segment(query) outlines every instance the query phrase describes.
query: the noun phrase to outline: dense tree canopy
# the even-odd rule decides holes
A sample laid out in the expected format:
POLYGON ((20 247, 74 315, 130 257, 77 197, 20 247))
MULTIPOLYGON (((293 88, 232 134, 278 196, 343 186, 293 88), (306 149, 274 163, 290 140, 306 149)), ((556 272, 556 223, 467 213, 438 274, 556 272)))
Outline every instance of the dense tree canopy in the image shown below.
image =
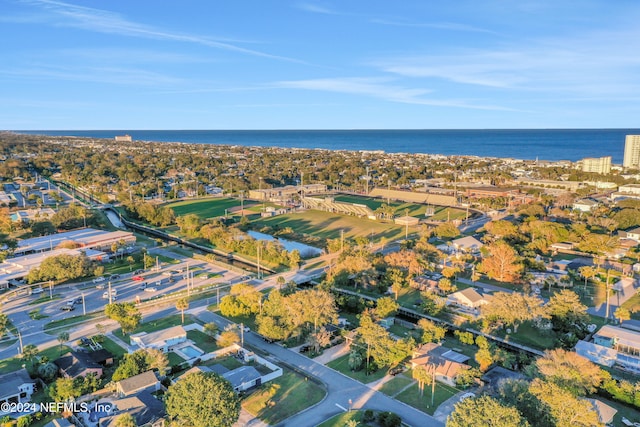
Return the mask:
POLYGON ((180 425, 191 427, 230 427, 238 420, 240 408, 240 399, 228 381, 216 374, 210 373, 195 372, 183 376, 174 384, 169 387, 166 396, 166 408, 169 419, 176 422, 180 425))

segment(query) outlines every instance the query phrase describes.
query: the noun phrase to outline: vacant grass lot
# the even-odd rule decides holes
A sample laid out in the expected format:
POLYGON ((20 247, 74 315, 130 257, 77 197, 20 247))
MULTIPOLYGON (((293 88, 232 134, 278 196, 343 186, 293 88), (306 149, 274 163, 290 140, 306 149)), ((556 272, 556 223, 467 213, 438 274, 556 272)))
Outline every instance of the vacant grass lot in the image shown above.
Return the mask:
POLYGON ((349 355, 347 354, 334 360, 327 364, 327 366, 340 372, 356 380, 366 384, 377 380, 385 376, 387 372, 387 368, 381 368, 367 376, 365 372, 364 363, 362 369, 358 371, 351 371, 348 362, 349 355))
POLYGON ((242 407, 253 415, 271 425, 276 425, 291 416, 319 402, 325 396, 325 391, 319 385, 296 373, 286 370, 282 376, 263 385, 243 400, 242 407))
POLYGON ((188 200, 163 205, 172 209, 173 209, 176 217, 190 214, 194 214, 203 219, 219 217, 225 215, 225 209, 230 210, 233 208, 240 208, 241 204, 239 200, 228 198, 214 198, 210 199, 188 200))
POLYGON ((101 344, 103 348, 107 350, 117 358, 122 359, 125 353, 127 355, 127 351, 117 344, 114 341, 107 337, 103 337, 105 338, 101 344))
POLYGON ((436 382, 434 400, 434 404, 431 406, 431 386, 425 386, 423 395, 421 398, 417 382, 395 397, 396 399, 405 403, 417 409, 432 415, 437 407, 446 400, 458 393, 460 390, 454 388, 438 382, 436 382))
POLYGON ((198 347, 206 353, 212 352, 221 348, 216 345, 215 339, 212 337, 198 330, 191 330, 187 332, 187 338, 195 343, 197 347, 198 347))
POLYGON ((405 376, 404 374, 400 374, 391 380, 385 383, 379 390, 383 393, 389 396, 393 397, 403 389, 413 382, 413 380, 405 376))
MULTIPOLYGON (((289 227, 296 232, 323 239, 329 239, 340 238, 342 229, 345 238, 354 238, 360 236, 373 238, 374 242, 379 242, 382 237, 388 240, 403 238, 405 231, 404 227, 389 223, 384 223, 364 218, 321 211, 311 210, 302 212, 294 213, 267 218, 260 218, 252 222, 257 230, 264 225, 277 229, 289 227)), ((415 231, 410 227, 409 232, 415 231)))

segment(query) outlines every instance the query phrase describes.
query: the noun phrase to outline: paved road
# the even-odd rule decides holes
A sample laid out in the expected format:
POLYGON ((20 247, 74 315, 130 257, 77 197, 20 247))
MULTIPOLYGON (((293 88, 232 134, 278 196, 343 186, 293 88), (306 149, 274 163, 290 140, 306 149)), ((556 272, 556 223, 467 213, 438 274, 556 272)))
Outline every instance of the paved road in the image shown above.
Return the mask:
MULTIPOLYGON (((351 399, 353 409, 373 409, 383 411, 390 411, 399 415, 405 423, 411 426, 443 426, 443 424, 430 416, 374 390, 367 386, 304 356, 275 344, 269 344, 253 333, 246 333, 244 336, 245 342, 258 349, 272 355, 276 358, 305 372, 319 379, 326 384, 328 391, 327 395, 323 401, 317 405, 284 421, 283 425, 290 426, 307 426, 320 424, 328 418, 344 411, 339 407, 348 408, 351 399)), ((202 320, 206 322, 215 322, 223 327, 230 322, 226 319, 208 311, 203 311, 197 315, 202 320)))

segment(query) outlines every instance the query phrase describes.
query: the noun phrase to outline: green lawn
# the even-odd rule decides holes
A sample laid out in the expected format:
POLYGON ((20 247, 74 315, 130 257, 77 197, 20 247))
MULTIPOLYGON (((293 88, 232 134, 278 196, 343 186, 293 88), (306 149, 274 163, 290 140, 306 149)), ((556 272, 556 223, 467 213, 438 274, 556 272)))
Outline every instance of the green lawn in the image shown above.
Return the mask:
MULTIPOLYGON (((22 368, 22 365, 25 364, 28 371, 31 367, 30 363, 24 361, 18 357, 9 358, 0 360, 0 374, 4 374, 15 371, 22 368)), ((41 357, 46 357, 50 360, 53 361, 57 359, 62 355, 69 351, 70 347, 56 345, 42 351, 38 355, 41 357)))
POLYGON ((102 338, 104 339, 102 343, 101 344, 104 349, 108 350, 108 351, 119 359, 123 358, 124 354, 127 354, 127 351, 117 344, 114 341, 107 337, 102 338))
POLYGON ((212 352, 221 348, 215 344, 215 339, 204 333, 198 330, 188 330, 187 333, 187 338, 195 343, 197 347, 198 347, 206 353, 212 352))
POLYGON ((327 366, 340 372, 356 380, 366 384, 377 380, 385 376, 387 372, 387 368, 382 368, 368 375, 365 374, 365 370, 364 368, 359 371, 351 371, 348 365, 348 361, 349 355, 347 354, 334 360, 327 364, 327 366))
POLYGON ((518 327, 518 332, 516 333, 506 334, 506 330, 502 329, 495 331, 492 334, 503 338, 507 340, 511 340, 524 345, 529 346, 543 350, 553 348, 556 346, 556 337, 554 333, 550 331, 546 333, 536 328, 529 322, 525 322, 518 327))
POLYGON ((211 199, 187 200, 168 204, 164 206, 173 209, 176 217, 190 214, 194 214, 203 219, 225 216, 225 209, 240 208, 241 204, 239 200, 228 198, 213 198, 211 199))
POLYGON ((392 397, 393 397, 402 389, 410 384, 414 381, 403 374, 400 374, 391 380, 385 383, 379 390, 381 392, 392 397))
MULTIPOLYGON (((142 332, 153 332, 182 324, 181 314, 176 314, 161 319, 143 323, 136 328, 130 335, 142 332)), ((125 336, 120 328, 118 328, 112 332, 119 338, 125 342, 129 342, 129 336, 125 336)), ((185 323, 188 324, 193 323, 190 315, 185 315, 185 323)))
POLYGON ((362 419, 365 411, 351 411, 335 415, 317 426, 318 427, 344 427, 349 420, 354 420, 358 423, 357 426, 360 427, 368 426, 370 424, 363 424, 362 419))
POLYGON ((243 400, 242 407, 253 415, 271 425, 276 425, 291 416, 321 401, 325 394, 325 390, 316 383, 294 372, 286 371, 282 376, 263 385, 243 400))
POLYGON ((168 361, 170 366, 176 366, 186 361, 180 356, 174 352, 169 352, 168 354, 167 352, 168 361))
POLYGON ((212 359, 207 361, 202 364, 208 366, 219 364, 225 367, 230 370, 238 368, 245 365, 240 362, 233 356, 227 356, 222 358, 212 359))
POLYGON ((45 291, 46 295, 29 302, 28 305, 36 305, 41 303, 48 302, 55 300, 61 299, 61 295, 53 293, 52 298, 49 296, 48 289, 45 291))
POLYGON ((627 309, 631 312, 631 316, 633 319, 640 320, 640 294, 636 294, 630 298, 624 303, 623 302, 622 307, 627 309))
POLYGON ((84 322, 90 320, 105 317, 103 311, 97 311, 99 312, 90 313, 86 315, 78 315, 63 319, 57 320, 50 322, 44 326, 44 330, 46 333, 57 334, 61 332, 58 328, 84 322))
POLYGON ((434 404, 431 406, 431 386, 425 386, 423 395, 421 398, 417 382, 395 397, 396 399, 416 408, 431 415, 434 413, 436 408, 443 402, 461 391, 454 388, 438 382, 436 382, 434 400, 434 404))
POLYGON ((377 242, 383 237, 388 240, 403 238, 405 232, 404 227, 358 217, 313 210, 289 214, 266 218, 260 218, 252 221, 253 227, 258 230, 264 225, 276 230, 289 227, 298 233, 323 239, 340 238, 342 229, 345 238, 353 238, 359 236, 370 238, 377 242))

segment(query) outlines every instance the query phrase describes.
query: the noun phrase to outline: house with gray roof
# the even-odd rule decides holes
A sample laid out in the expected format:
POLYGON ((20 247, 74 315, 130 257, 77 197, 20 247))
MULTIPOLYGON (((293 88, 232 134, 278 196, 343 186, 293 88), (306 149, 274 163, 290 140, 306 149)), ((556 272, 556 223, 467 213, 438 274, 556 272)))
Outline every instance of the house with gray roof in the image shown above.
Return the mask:
POLYGON ((222 377, 228 380, 232 385, 236 392, 244 391, 253 387, 261 385, 261 374, 252 366, 243 366, 222 374, 222 377))
POLYGON ((118 419, 120 415, 127 413, 133 416, 138 427, 164 427, 166 414, 164 404, 147 391, 141 391, 134 395, 114 400, 113 403, 116 409, 114 414, 100 419, 99 424, 102 427, 116 427, 118 419))
POLYGON ((85 376, 89 374, 93 374, 99 378, 103 375, 103 370, 102 366, 95 362, 91 357, 89 353, 77 351, 72 351, 55 360, 54 363, 58 366, 60 374, 65 377, 75 378, 79 376, 85 376))
POLYGON ((31 379, 26 369, 22 368, 22 369, 2 375, 0 375, 0 384, 3 384, 0 388, 0 404, 9 403, 23 403, 30 402, 31 397, 35 390, 35 381, 31 379))
POLYGON ((154 371, 150 370, 126 379, 116 382, 116 392, 121 396, 129 396, 144 390, 154 392, 160 390, 161 386, 160 382, 154 371))

